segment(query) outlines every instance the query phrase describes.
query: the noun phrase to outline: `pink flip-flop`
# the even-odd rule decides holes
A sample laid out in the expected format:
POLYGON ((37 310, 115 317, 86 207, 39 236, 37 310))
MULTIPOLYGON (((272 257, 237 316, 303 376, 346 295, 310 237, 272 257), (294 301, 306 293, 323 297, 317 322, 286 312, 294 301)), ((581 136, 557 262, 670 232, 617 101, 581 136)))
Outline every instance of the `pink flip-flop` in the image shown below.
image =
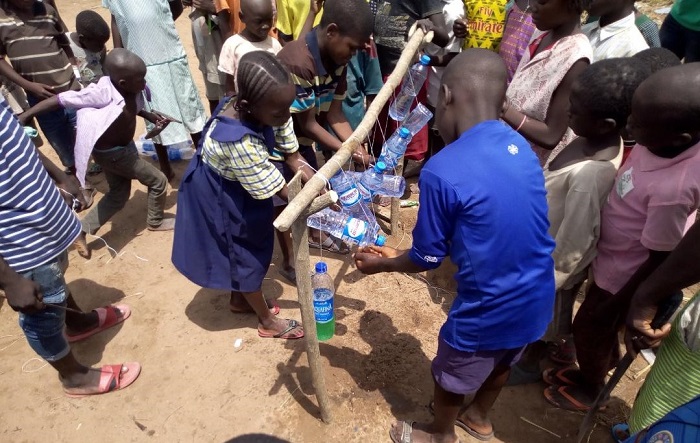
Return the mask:
POLYGON ((64 389, 65 395, 72 398, 79 398, 94 395, 99 395, 123 389, 129 386, 137 379, 140 374, 141 368, 140 364, 136 362, 122 363, 124 364, 108 365, 102 366, 97 391, 88 393, 71 393, 64 389))
POLYGON ((68 342, 72 343, 80 341, 105 330, 118 324, 130 317, 131 311, 129 306, 120 304, 121 305, 110 305, 94 309, 98 316, 98 325, 94 328, 79 334, 71 335, 67 333, 68 342), (122 317, 118 317, 114 309, 120 310, 122 317))

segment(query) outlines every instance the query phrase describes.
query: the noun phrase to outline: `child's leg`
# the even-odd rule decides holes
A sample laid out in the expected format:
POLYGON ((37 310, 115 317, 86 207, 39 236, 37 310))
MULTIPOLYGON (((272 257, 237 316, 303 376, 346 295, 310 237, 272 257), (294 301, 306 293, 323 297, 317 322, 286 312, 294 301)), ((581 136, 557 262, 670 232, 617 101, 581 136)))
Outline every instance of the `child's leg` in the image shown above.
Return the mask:
POLYGON ((167 193, 168 180, 165 175, 151 164, 140 157, 136 150, 135 145, 132 144, 125 149, 131 150, 131 154, 129 157, 131 161, 131 165, 125 165, 125 173, 128 173, 142 184, 148 187, 148 202, 147 225, 150 230, 172 230, 174 227, 174 219, 164 219, 164 212, 167 193))
POLYGON ((260 324, 258 328, 259 333, 264 333, 268 336, 283 334, 279 338, 298 338, 304 335, 301 325, 294 326, 293 320, 281 319, 277 317, 271 312, 263 295, 261 290, 253 292, 247 292, 241 293, 247 303, 251 306, 258 317, 260 324))
POLYGON ((493 426, 488 416, 488 412, 490 411, 509 377, 511 368, 510 365, 500 365, 495 367, 493 371, 481 387, 464 413, 460 415, 460 420, 468 427, 483 435, 487 435, 493 432, 493 426))
MULTIPOLYGON (((292 256, 293 246, 291 234, 289 230, 285 232, 275 230, 282 254, 283 258, 282 267, 285 277, 291 280, 296 280, 291 278, 295 272, 292 260, 292 256)), ((279 216, 286 206, 277 206, 275 209, 275 218, 279 216)))
POLYGON ((166 176, 167 180, 171 180, 174 176, 170 162, 168 156, 167 147, 163 145, 158 143, 154 143, 154 147, 157 155, 161 172, 166 176))
POLYGON ((123 149, 119 151, 106 153, 94 153, 94 157, 97 163, 101 165, 105 174, 106 180, 109 186, 109 190, 93 209, 81 220, 84 233, 93 234, 105 223, 120 210, 124 207, 130 196, 132 178, 124 175, 123 161, 126 154, 123 149))

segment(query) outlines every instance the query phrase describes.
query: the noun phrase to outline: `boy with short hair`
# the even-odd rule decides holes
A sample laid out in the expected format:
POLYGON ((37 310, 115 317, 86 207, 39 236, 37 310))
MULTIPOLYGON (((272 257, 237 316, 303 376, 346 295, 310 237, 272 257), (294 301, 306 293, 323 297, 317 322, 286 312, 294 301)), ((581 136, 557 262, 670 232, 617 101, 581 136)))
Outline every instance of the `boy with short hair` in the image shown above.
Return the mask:
POLYGON ((636 0, 594 0, 588 10, 591 15, 601 17, 596 21, 585 25, 580 29, 588 37, 593 49, 593 58, 591 62, 618 57, 629 57, 649 47, 644 37, 635 24, 635 13, 634 4, 636 0))
POLYGON ((93 10, 86 10, 79 13, 76 17, 76 31, 67 33, 71 48, 75 57, 79 82, 84 87, 92 83, 96 83, 103 75, 102 67, 106 53, 106 44, 110 37, 110 30, 109 26, 103 18, 93 10))
POLYGON ((219 59, 218 70, 226 76, 225 85, 226 95, 235 95, 237 90, 235 82, 238 64, 242 56, 249 52, 260 50, 276 55, 283 47, 278 40, 271 37, 269 33, 273 26, 273 10, 269 0, 241 0, 240 20, 246 25, 241 32, 230 37, 224 42, 219 59))
POLYGON ((131 182, 134 178, 148 187, 148 229, 154 231, 173 230, 175 219, 163 217, 167 187, 167 179, 164 174, 139 156, 133 141, 137 114, 151 122, 156 128, 147 134, 147 138, 155 136, 170 123, 170 119, 153 112, 145 112, 142 93, 145 86, 146 65, 137 55, 120 48, 115 48, 107 55, 104 66, 108 76, 80 91, 62 93, 45 101, 30 109, 19 117, 22 121, 40 113, 60 108, 71 108, 78 111, 78 140, 75 151, 78 169, 76 176, 83 182, 88 158, 92 154, 97 164, 103 168, 110 190, 82 220, 82 232, 76 243, 80 255, 89 259, 91 252, 87 245, 86 233, 93 234, 126 204, 130 196, 131 182))
POLYGON ((597 246, 598 252, 592 264, 592 280, 585 299, 574 320, 573 331, 580 372, 567 376, 570 386, 563 386, 562 379, 545 391, 546 398, 556 406, 567 409, 588 410, 603 386, 606 373, 619 362, 618 327, 624 323, 630 299, 640 283, 662 262, 681 240, 687 227, 694 221, 695 213, 700 206, 700 121, 697 117, 700 113, 700 66, 694 63, 660 70, 644 81, 634 94, 628 130, 637 143, 625 165, 619 170, 614 187, 602 212, 600 239, 597 246))
POLYGON ((508 377, 511 366, 517 362, 525 346, 541 337, 551 318, 554 294, 553 262, 551 255, 554 243, 548 234, 547 207, 543 175, 536 156, 525 139, 499 120, 506 89, 507 72, 504 63, 495 52, 482 49, 468 49, 456 57, 444 72, 436 111, 437 126, 447 146, 428 161, 420 174, 420 204, 411 250, 400 252, 387 247, 368 248, 354 255, 358 270, 368 274, 380 272, 420 272, 438 267, 447 255, 457 266, 458 293, 440 333, 437 354, 431 366, 435 385, 433 423, 414 426, 401 421, 390 431, 391 441, 425 443, 439 441, 458 441, 454 431, 455 424, 479 440, 489 440, 495 435, 488 414, 508 377))
MULTIPOLYGON (((4 23, 0 28, 0 54, 3 58, 0 62, 0 74, 26 91, 28 103, 32 106, 47 98, 64 91, 80 89, 80 85, 74 74, 70 60, 74 57, 57 12, 49 5, 40 1, 29 2, 25 0, 5 0, 0 5, 0 22, 4 23)), ((71 173, 75 166, 73 151, 75 140, 75 113, 64 109, 53 111, 37 118, 39 125, 47 139, 57 153, 62 164, 71 173)))
MULTIPOLYGON (((347 64, 355 53, 367 46, 372 30, 372 15, 366 0, 329 0, 324 4, 325 10, 320 25, 299 39, 289 43, 278 53, 279 59, 286 65, 297 88, 297 97, 291 108, 302 155, 312 167, 318 168, 313 147, 314 142, 336 152, 343 142, 352 134, 352 130, 342 109, 342 104, 346 91, 346 74, 347 64), (327 131, 323 125, 327 122, 336 135, 327 131)), ((370 163, 371 159, 364 148, 353 153, 352 159, 357 163, 366 165, 370 163)))

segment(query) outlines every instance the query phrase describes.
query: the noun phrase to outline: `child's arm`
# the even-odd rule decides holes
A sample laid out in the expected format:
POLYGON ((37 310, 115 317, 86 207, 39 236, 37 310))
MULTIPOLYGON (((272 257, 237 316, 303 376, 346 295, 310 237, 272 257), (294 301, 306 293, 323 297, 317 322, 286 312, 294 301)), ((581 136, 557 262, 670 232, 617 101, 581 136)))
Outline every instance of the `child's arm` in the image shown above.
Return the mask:
POLYGON ((546 149, 553 150, 561 140, 568 127, 569 121, 568 112, 570 92, 573 84, 576 79, 590 63, 587 59, 581 59, 573 64, 552 96, 545 120, 539 121, 528 117, 508 104, 502 117, 509 125, 515 129, 529 141, 546 149))
MULTIPOLYGON (((292 115, 301 131, 303 135, 311 139, 317 143, 334 151, 338 151, 342 145, 342 143, 339 138, 331 134, 317 122, 315 112, 313 108, 306 111, 292 115)), ((353 161, 359 164, 364 164, 366 159, 364 154, 356 151, 352 156, 353 161)))
POLYGON ((116 48, 123 48, 123 42, 114 16, 112 13, 111 20, 111 29, 113 41, 113 47, 116 48))
POLYGON ((446 28, 445 19, 443 13, 441 12, 436 14, 431 15, 426 19, 419 20, 416 22, 416 26, 421 28, 425 33, 432 31, 434 34, 432 43, 443 48, 449 44, 450 38, 446 28))
POLYGON ((18 116, 20 123, 24 126, 26 126, 27 122, 31 121, 31 119, 40 114, 53 111, 61 108, 61 104, 57 95, 55 95, 40 102, 34 106, 30 108, 18 116))
POLYGON ((171 13, 174 22, 175 21, 177 20, 184 10, 183 3, 182 5, 182 0, 168 0, 171 13))
POLYGON ((44 309, 43 298, 39 285, 31 280, 23 277, 12 269, 0 255, 0 289, 2 289, 10 306, 13 310, 25 313, 33 313, 44 309))
POLYGON ((53 87, 44 84, 28 81, 17 73, 7 61, 4 58, 0 60, 0 74, 16 84, 30 94, 40 99, 45 99, 54 96, 53 87))
MULTIPOLYGON (((340 141, 343 142, 350 138, 353 131, 342 108, 342 100, 334 100, 331 104, 330 108, 327 114, 327 122, 340 141)), ((363 146, 356 152, 358 155, 353 157, 354 160, 361 157, 362 165, 367 166, 371 163, 372 159, 363 146)))
POLYGON ((80 184, 75 175, 67 175, 61 168, 57 167, 54 163, 41 153, 40 149, 35 149, 45 169, 56 185, 59 189, 60 194, 69 206, 79 212, 88 206, 84 195, 80 190, 80 184), (73 204, 75 199, 80 203, 76 208, 73 204))
POLYGON ((309 0, 310 6, 309 11, 303 25, 300 35, 301 36, 311 31, 314 22, 317 15, 322 8, 325 0, 309 0))

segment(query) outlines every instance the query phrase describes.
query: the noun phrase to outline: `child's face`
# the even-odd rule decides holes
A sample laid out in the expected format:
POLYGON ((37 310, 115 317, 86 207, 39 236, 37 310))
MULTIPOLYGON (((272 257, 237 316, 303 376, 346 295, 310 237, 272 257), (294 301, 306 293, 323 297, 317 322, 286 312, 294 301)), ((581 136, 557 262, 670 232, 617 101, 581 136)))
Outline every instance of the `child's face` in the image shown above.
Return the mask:
POLYGON ((575 14, 570 9, 566 0, 530 0, 531 13, 533 22, 540 31, 547 31, 555 28, 575 18, 575 14))
POLYGON ((333 24, 329 26, 327 31, 328 43, 326 47, 329 52, 330 57, 336 65, 341 66, 346 65, 358 50, 362 50, 369 46, 369 38, 363 40, 363 38, 346 35, 342 35, 333 24), (334 26, 334 30, 330 28, 334 26))
POLYGON ((119 82, 120 87, 126 92, 133 94, 137 94, 144 90, 146 85, 145 74, 146 76, 146 70, 144 66, 144 69, 137 69, 130 73, 124 76, 119 82))
POLYGON ((639 94, 635 94, 632 103, 632 112, 628 120, 626 129, 630 136, 638 143, 644 146, 651 152, 659 157, 672 158, 676 156, 688 148, 688 142, 690 138, 685 136, 681 133, 674 132, 654 111, 654 107, 649 105, 644 98, 639 94))
POLYGON ((14 8, 18 10, 25 11, 32 11, 35 0, 9 0, 10 5, 14 8))
POLYGON ((597 119, 588 112, 581 104, 579 100, 579 90, 578 92, 575 86, 570 95, 569 118, 569 126, 577 136, 587 138, 596 135, 596 127, 597 119))
POLYGON ((269 90, 267 94, 257 103, 251 104, 251 115, 264 126, 281 126, 287 122, 291 116, 290 111, 291 105, 296 97, 296 91, 294 85, 288 83, 275 86, 269 90))
POLYGON ((79 42, 82 47, 90 52, 99 53, 105 50, 105 46, 108 40, 104 39, 92 38, 81 35, 79 35, 79 42))
POLYGON ((253 9, 244 14, 240 12, 240 19, 246 26, 245 30, 250 36, 254 37, 254 41, 262 41, 266 39, 273 26, 273 12, 270 4, 270 8, 258 10, 253 9))

